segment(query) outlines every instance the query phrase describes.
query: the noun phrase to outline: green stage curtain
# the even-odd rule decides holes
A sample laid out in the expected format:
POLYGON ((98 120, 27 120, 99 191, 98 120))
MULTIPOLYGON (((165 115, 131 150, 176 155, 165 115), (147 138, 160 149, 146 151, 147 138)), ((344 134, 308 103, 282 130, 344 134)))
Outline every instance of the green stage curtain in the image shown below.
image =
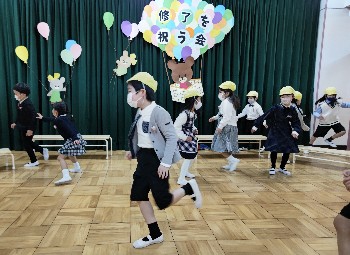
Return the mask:
MULTIPOLYGON (((125 81, 138 71, 146 71, 155 76, 159 83, 156 101, 170 112, 175 120, 181 106, 171 100, 168 78, 171 74, 164 64, 170 59, 162 54, 161 50, 144 41, 141 33, 130 43, 129 52, 136 54, 138 62, 136 66, 132 66, 127 75, 115 78, 112 71, 123 50, 128 47, 128 39, 121 33, 120 23, 125 20, 136 23, 140 21, 143 9, 149 2, 144 0, 4 0, 0 2, 1 37, 0 42, 0 74, 1 80, 0 107, 0 147, 20 148, 18 134, 9 128, 15 117, 17 103, 14 99, 12 88, 18 82, 22 81, 29 84, 32 91, 30 97, 34 103, 36 110, 46 116, 51 114, 51 108, 47 94, 50 89, 47 79, 48 74, 60 73, 66 80, 67 92, 64 97, 74 117, 75 123, 82 134, 110 134, 114 139, 114 148, 125 149, 126 137, 134 113, 126 103, 127 90, 125 81), (60 53, 65 47, 65 42, 70 39, 76 40, 82 47, 83 52, 72 69, 60 59, 60 53), (18 59, 15 54, 15 46, 25 45, 29 52, 28 66, 18 59), (38 34, 36 27, 39 22, 47 22, 51 30, 48 42, 38 34), (108 34, 102 18, 105 11, 113 12, 115 21, 108 34)), ((198 125, 201 134, 212 134, 216 126, 212 123, 208 123, 208 119, 216 113, 219 102, 217 98, 218 87, 223 81, 232 80, 237 84, 237 93, 244 105, 246 101, 245 94, 251 90, 257 90, 260 94, 259 101, 265 111, 279 100, 278 93, 281 86, 291 85, 304 95, 302 107, 308 115, 312 109, 312 96, 320 0, 214 0, 213 5, 221 4, 232 10, 235 17, 235 26, 222 42, 197 59, 194 68, 194 78, 202 78, 205 93, 203 106, 198 125)), ((55 134, 53 127, 46 123, 39 123, 35 134, 55 134)))

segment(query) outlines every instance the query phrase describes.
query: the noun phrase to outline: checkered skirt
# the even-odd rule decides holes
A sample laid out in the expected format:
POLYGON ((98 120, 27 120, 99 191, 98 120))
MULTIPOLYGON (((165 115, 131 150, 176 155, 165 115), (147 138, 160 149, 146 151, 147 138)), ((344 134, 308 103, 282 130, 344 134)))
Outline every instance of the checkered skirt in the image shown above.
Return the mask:
POLYGON ((60 154, 68 156, 77 156, 82 155, 86 153, 85 147, 87 143, 86 142, 82 137, 81 134, 76 135, 79 139, 80 144, 74 144, 74 143, 73 139, 70 138, 66 140, 64 144, 58 151, 60 154))
POLYGON ((194 122, 196 118, 196 114, 195 116, 191 118, 190 115, 189 111, 186 110, 185 112, 187 115, 187 122, 182 126, 182 130, 185 135, 192 138, 192 141, 190 142, 182 140, 178 140, 178 148, 180 152, 189 153, 197 153, 197 139, 193 132, 193 128, 194 122))

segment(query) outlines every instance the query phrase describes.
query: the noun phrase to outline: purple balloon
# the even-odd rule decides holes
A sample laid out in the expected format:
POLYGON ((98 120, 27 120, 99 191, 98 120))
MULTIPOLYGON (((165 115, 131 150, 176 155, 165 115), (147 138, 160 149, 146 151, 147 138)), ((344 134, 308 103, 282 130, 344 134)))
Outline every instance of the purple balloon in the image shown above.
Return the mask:
POLYGON ((127 36, 128 37, 129 37, 132 31, 132 26, 130 22, 128 21, 124 21, 121 23, 121 27, 123 34, 127 36))
POLYGON ((184 61, 189 57, 190 57, 192 53, 192 49, 188 46, 185 46, 182 50, 181 54, 182 58, 184 61))
POLYGON ((213 24, 215 24, 219 23, 222 19, 222 14, 219 12, 215 12, 215 15, 213 20, 213 24))
POLYGON ((154 35, 155 34, 159 31, 160 28, 158 26, 154 25, 151 27, 151 30, 154 35))

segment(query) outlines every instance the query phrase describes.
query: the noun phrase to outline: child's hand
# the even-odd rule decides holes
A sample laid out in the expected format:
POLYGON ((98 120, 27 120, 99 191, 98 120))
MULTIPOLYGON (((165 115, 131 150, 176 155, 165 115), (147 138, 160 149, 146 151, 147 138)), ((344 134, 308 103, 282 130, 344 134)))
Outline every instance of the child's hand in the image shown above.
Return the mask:
POLYGON ((343 183, 347 190, 350 191, 350 176, 344 176, 343 183))
POLYGON ((294 131, 290 134, 294 137, 292 138, 298 139, 299 134, 295 131, 294 131))
POLYGON ((14 123, 13 124, 12 122, 11 127, 13 130, 16 126, 16 124, 14 123))
POLYGON ((193 134, 198 135, 198 130, 196 128, 194 131, 193 129, 193 134))
POLYGON ((27 130, 26 135, 27 136, 33 136, 33 131, 31 130, 27 130))
POLYGON ((215 118, 213 117, 212 116, 209 120, 209 122, 211 122, 215 121, 215 118))
POLYGON ((186 139, 187 142, 191 142, 193 140, 192 137, 188 136, 186 139))
POLYGON ((253 126, 251 130, 251 132, 252 134, 257 131, 258 128, 254 126, 253 126))
POLYGON ((81 143, 80 142, 79 140, 75 140, 74 143, 75 144, 77 145, 81 143))
POLYGON ((162 165, 160 165, 158 169, 158 174, 159 178, 164 179, 168 177, 169 168, 166 167, 162 165))
POLYGON ((132 160, 132 155, 130 151, 126 151, 125 156, 126 159, 131 160, 132 160))
POLYGON ((39 119, 42 119, 43 117, 43 116, 41 113, 37 113, 38 116, 35 118, 39 119))

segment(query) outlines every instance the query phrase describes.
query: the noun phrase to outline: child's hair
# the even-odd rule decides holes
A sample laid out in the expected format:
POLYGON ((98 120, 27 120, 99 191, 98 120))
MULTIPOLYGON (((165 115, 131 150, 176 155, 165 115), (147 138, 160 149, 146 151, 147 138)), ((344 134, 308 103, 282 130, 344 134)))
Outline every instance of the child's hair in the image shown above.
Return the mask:
POLYGON ((68 112, 68 108, 66 103, 62 101, 63 102, 57 102, 53 104, 53 109, 57 111, 59 116, 62 115, 67 114, 68 112))
POLYGON ((182 109, 185 110, 192 110, 196 101, 198 97, 199 96, 195 97, 186 98, 185 101, 184 105, 182 109))
POLYGON ((321 102, 325 101, 327 96, 326 94, 324 95, 315 102, 315 105, 317 105, 321 102))
POLYGON ((223 91, 225 94, 228 93, 229 93, 229 99, 230 101, 233 105, 235 109, 236 110, 240 108, 240 101, 239 97, 238 97, 234 94, 232 90, 227 89, 223 89, 219 88, 219 91, 223 91))
POLYGON ((30 88, 26 83, 20 82, 16 84, 13 88, 13 90, 20 92, 18 93, 26 94, 28 96, 30 93, 30 88))
POLYGON ((153 90, 148 86, 143 84, 142 82, 136 80, 132 80, 127 83, 132 86, 133 86, 136 92, 142 90, 140 89, 145 89, 146 91, 146 99, 149 101, 155 101, 155 94, 153 90))

